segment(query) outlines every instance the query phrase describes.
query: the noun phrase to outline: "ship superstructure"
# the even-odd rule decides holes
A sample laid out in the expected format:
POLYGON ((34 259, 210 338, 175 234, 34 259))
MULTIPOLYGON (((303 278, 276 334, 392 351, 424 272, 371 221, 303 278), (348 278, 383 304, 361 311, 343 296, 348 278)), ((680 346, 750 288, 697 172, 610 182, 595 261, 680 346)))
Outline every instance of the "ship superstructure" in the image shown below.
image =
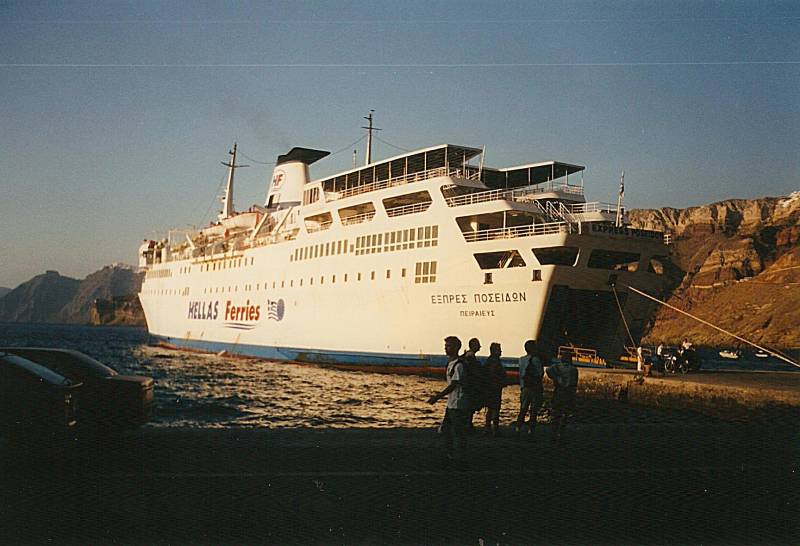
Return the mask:
POLYGON ((603 356, 618 356, 629 336, 638 339, 653 309, 646 299, 628 296, 627 284, 656 294, 661 288, 667 251, 662 233, 629 228, 619 207, 584 200, 583 166, 556 161, 546 161, 505 168, 489 168, 482 165, 482 149, 442 143, 312 181, 308 168, 329 152, 298 147, 278 157, 265 203, 237 213, 233 208, 234 147, 223 210, 213 225, 162 241, 146 241, 140 248, 140 265, 147 270, 140 297, 151 335, 174 345, 277 359, 340 364, 428 367, 444 365, 443 338, 449 335, 501 343, 507 356, 520 355, 525 339, 536 339, 553 353, 561 346, 593 347, 603 356))

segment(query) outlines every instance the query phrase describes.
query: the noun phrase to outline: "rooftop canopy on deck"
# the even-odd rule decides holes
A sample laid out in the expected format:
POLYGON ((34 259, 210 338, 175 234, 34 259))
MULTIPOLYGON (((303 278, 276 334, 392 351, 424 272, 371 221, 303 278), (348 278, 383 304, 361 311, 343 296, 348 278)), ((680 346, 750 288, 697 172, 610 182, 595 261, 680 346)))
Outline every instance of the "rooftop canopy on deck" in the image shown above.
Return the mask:
MULTIPOLYGON (((349 170, 320 181, 325 192, 349 192, 356 188, 382 182, 408 179, 419 173, 428 173, 435 170, 441 170, 442 175, 470 176, 476 179, 480 168, 468 162, 483 153, 481 149, 449 144, 443 144, 393 157, 385 160, 349 170)), ((480 179, 488 186, 494 188, 511 188, 546 183, 584 170, 583 166, 553 161, 548 161, 501 169, 485 167, 480 171, 480 179)))
POLYGON ((486 185, 495 188, 511 188, 542 184, 583 171, 586 167, 555 161, 547 161, 537 163, 499 169, 489 168, 484 168, 481 179, 486 185))
POLYGON ((334 192, 349 190, 357 187, 378 182, 405 178, 415 174, 442 168, 443 175, 454 169, 464 171, 468 162, 481 153, 480 149, 448 144, 443 144, 429 148, 398 156, 347 171, 322 180, 323 191, 334 192))

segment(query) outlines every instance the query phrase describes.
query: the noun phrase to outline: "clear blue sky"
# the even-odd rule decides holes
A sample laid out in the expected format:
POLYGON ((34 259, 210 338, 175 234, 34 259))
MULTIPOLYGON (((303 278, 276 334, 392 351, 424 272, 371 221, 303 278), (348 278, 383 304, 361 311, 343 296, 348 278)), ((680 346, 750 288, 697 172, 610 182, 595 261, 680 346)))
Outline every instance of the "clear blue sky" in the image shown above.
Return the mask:
MULTIPOLYGON (((681 2, 648 0, 608 2, 334 1, 289 2, 105 1, 32 2, 0 1, 0 286, 12 287, 49 268, 78 279, 112 261, 134 263, 139 241, 171 228, 206 224, 218 208, 215 198, 225 169, 220 164, 235 139, 248 157, 267 162, 296 145, 338 151, 362 136, 363 115, 374 107, 382 141, 408 150, 445 142, 487 147, 487 165, 502 166, 554 159, 586 165, 587 200, 614 201, 620 170, 626 172, 626 204, 630 207, 684 207, 733 198, 784 195, 800 188, 800 3, 763 1, 681 2)), ((254 166, 239 172, 236 208, 263 202, 272 167, 246 161, 254 166)), ((320 177, 350 166, 350 149, 314 165, 312 176, 320 177)), ((399 150, 377 141, 376 158, 397 154, 399 150)))

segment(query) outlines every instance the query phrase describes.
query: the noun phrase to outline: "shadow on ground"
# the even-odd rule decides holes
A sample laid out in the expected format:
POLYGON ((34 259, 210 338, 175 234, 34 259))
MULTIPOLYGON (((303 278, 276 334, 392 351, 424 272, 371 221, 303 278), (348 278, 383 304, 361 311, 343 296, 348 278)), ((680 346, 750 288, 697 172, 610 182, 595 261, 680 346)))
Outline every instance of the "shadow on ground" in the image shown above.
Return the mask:
POLYGON ((540 426, 535 441, 518 441, 508 430, 501 438, 471 435, 466 462, 445 463, 434 430, 408 429, 315 430, 305 429, 144 429, 120 436, 87 436, 56 445, 0 444, 3 471, 0 507, 5 542, 71 544, 221 544, 225 543, 412 544, 659 543, 742 544, 797 543, 800 494, 798 483, 798 440, 796 424, 778 420, 749 423, 681 420, 640 424, 624 422, 572 424, 562 445, 551 444, 547 425, 540 426))

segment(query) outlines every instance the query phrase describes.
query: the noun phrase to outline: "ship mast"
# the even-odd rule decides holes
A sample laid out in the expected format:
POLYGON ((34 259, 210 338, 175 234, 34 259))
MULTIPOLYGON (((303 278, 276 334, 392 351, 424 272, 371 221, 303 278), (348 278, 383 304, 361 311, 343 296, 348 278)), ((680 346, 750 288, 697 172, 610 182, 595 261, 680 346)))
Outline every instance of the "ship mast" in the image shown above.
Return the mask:
POLYGON ((621 176, 618 196, 617 209, 615 221, 615 227, 622 227, 624 220, 624 207, 623 203, 624 197, 624 171, 622 171, 621 176))
POLYGON ((378 131, 382 129, 373 127, 373 114, 374 110, 371 108, 369 115, 364 117, 369 123, 367 127, 362 126, 363 129, 367 129, 368 132, 367 137, 367 147, 366 152, 365 165, 369 165, 372 161, 372 145, 373 131, 378 131))
POLYGON ((232 217, 235 213, 233 202, 234 178, 234 173, 236 168, 247 167, 250 165, 236 165, 237 143, 234 143, 233 149, 228 152, 232 157, 230 163, 221 162, 224 165, 230 168, 229 170, 225 192, 222 198, 223 209, 218 216, 219 221, 232 217))

